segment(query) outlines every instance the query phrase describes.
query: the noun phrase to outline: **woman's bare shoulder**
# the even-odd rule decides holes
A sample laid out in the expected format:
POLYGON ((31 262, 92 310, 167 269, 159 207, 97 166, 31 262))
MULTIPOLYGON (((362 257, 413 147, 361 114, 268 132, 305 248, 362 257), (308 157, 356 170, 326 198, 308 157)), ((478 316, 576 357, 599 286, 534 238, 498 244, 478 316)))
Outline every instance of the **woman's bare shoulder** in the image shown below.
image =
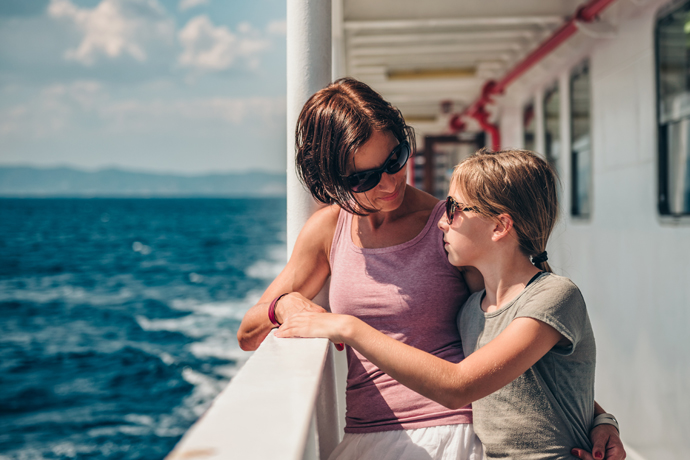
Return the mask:
POLYGON ((313 213, 311 217, 307 220, 307 225, 315 225, 319 227, 331 227, 335 228, 337 224, 339 213, 341 209, 337 204, 333 204, 322 207, 313 213))
POLYGON ((407 214, 410 216, 414 216, 414 222, 418 221, 425 225, 439 201, 438 199, 428 193, 410 186, 409 185, 407 191, 410 195, 410 202, 407 214))
POLYGON ((340 208, 339 206, 334 204, 323 207, 314 212, 305 224, 300 233, 298 239, 302 241, 306 246, 317 247, 324 249, 328 252, 336 230, 340 208))

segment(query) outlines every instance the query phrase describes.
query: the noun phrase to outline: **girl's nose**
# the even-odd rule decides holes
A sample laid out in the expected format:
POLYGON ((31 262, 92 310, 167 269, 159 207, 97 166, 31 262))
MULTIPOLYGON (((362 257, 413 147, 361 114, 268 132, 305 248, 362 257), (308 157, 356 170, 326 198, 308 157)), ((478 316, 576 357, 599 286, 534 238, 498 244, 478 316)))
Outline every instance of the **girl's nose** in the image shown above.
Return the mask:
POLYGON ((444 232, 446 232, 449 227, 449 224, 445 213, 444 213, 439 220, 437 224, 438 228, 444 232))

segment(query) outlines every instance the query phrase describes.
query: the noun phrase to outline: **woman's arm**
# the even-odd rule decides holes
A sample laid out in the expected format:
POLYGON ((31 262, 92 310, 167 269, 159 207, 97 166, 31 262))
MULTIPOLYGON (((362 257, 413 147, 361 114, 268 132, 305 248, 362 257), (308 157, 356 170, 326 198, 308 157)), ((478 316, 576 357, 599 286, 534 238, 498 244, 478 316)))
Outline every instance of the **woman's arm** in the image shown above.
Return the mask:
POLYGON ((452 363, 392 339, 358 319, 347 315, 319 315, 307 313, 300 313, 289 318, 276 333, 277 337, 325 337, 335 342, 344 342, 356 349, 387 374, 409 388, 449 408, 460 408, 501 388, 525 372, 550 350, 563 336, 548 324, 531 318, 517 318, 497 337, 459 363, 452 363))
MULTIPOLYGON (((590 432, 590 439, 593 445, 591 454, 583 449, 577 448, 573 449, 571 453, 576 457, 585 460, 602 460, 622 460, 626 458, 626 453, 619 432, 613 425, 606 424, 602 424, 593 428, 590 432)), ((595 400, 594 416, 607 413, 595 400)))
POLYGON ((256 350, 274 326, 268 319, 268 308, 273 299, 285 293, 300 293, 302 296, 290 295, 282 297, 276 307, 276 319, 282 323, 287 318, 300 311, 324 312, 324 309, 310 301, 321 289, 330 274, 329 253, 338 218, 339 207, 333 205, 321 209, 312 215, 299 234, 289 261, 275 280, 270 284, 257 303, 247 311, 238 330, 237 337, 241 348, 246 351, 256 350))

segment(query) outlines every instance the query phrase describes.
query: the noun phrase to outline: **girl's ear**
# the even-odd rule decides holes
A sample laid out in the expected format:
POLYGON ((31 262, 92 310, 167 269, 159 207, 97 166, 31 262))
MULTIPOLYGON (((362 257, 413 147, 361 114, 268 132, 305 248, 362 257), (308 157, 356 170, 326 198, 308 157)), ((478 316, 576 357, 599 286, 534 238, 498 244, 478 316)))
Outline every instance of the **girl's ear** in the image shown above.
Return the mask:
POLYGON ((507 214, 501 214, 494 219, 495 224, 492 231, 492 241, 498 241, 507 236, 513 228, 513 219, 507 214))

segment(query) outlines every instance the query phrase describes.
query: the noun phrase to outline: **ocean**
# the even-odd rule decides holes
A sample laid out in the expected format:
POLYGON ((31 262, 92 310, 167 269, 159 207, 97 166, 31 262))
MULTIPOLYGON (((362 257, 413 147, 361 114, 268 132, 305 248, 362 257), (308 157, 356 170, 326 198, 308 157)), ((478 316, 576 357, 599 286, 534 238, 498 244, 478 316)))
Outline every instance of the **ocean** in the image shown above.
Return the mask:
POLYGON ((251 355, 238 349, 236 334, 241 318, 286 263, 286 204, 284 198, 267 199, 0 199, 0 459, 162 459, 251 355))

